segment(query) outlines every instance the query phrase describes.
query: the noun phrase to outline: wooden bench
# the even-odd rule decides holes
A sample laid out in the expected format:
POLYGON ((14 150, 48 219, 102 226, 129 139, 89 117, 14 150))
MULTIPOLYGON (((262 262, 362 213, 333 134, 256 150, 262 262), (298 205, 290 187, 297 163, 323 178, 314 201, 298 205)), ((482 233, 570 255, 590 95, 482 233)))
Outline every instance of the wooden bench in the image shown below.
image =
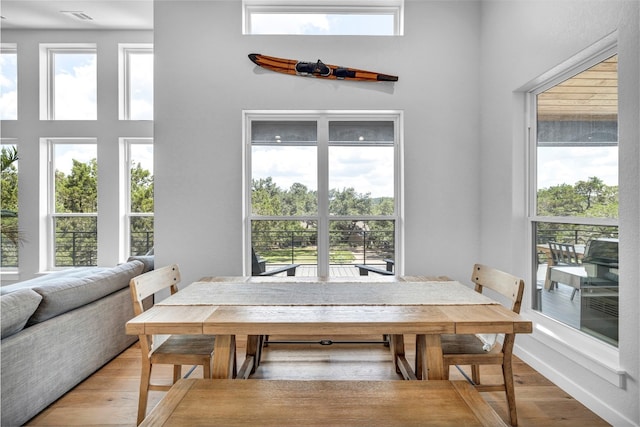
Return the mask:
POLYGON ((360 276, 368 276, 368 272, 373 272, 378 274, 391 276, 394 275, 393 269, 394 265, 394 260, 390 259, 384 259, 386 266, 385 270, 365 264, 358 264, 354 265, 359 269, 360 276))
POLYGON ((185 379, 178 381, 145 419, 141 426, 237 425, 284 426, 370 426, 374 425, 395 426, 483 426, 494 427, 507 425, 467 381, 339 381, 229 380, 185 379))

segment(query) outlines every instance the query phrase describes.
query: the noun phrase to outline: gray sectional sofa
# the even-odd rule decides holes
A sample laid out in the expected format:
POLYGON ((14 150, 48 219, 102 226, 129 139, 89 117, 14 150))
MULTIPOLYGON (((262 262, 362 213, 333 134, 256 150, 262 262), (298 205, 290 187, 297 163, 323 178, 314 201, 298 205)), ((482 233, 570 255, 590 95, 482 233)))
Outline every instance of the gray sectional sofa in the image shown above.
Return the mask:
POLYGON ((129 260, 128 262, 111 268, 89 267, 72 269, 54 273, 31 280, 0 287, 1 339, 0 343, 1 371, 1 426, 18 426, 23 424, 135 342, 138 337, 125 335, 125 323, 134 316, 128 284, 130 279, 152 268, 152 261, 129 260))

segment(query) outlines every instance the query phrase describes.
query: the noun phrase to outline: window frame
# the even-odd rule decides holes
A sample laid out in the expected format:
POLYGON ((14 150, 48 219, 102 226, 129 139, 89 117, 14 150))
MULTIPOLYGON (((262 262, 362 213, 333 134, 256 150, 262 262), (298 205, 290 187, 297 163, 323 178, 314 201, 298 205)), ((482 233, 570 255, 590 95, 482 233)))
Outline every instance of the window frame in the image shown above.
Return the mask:
MULTIPOLYGON (((55 162, 55 145, 69 144, 78 145, 83 144, 96 146, 96 161, 98 164, 98 142, 96 138, 87 137, 89 138, 45 138, 47 153, 47 219, 46 270, 53 271, 69 268, 69 266, 56 266, 56 229, 55 224, 56 218, 70 217, 87 218, 96 218, 97 223, 99 219, 99 205, 96 212, 86 213, 58 213, 55 206, 56 198, 55 173, 56 169, 55 162)), ((96 238, 97 248, 99 248, 99 233, 96 229, 96 238)), ((98 259, 98 254, 96 254, 96 263, 98 259)), ((100 182, 97 182, 98 187, 100 182)))
MULTIPOLYGON (((139 43, 135 44, 125 43, 118 44, 119 68, 118 74, 119 84, 119 120, 135 120, 131 118, 131 71, 130 56, 133 54, 154 54, 153 44, 149 43, 139 43)), ((137 120, 144 120, 153 121, 153 118, 149 119, 134 119, 137 120)))
POLYGON ((244 275, 251 275, 251 224, 253 220, 276 220, 280 221, 296 220, 308 220, 317 222, 318 232, 318 276, 329 276, 329 223, 335 221, 359 219, 366 220, 387 220, 394 221, 395 257, 395 275, 402 275, 404 271, 403 191, 403 112, 371 110, 361 111, 306 111, 292 110, 280 111, 247 110, 243 112, 243 197, 244 263, 244 275), (318 172, 318 211, 315 215, 293 216, 265 216, 253 214, 251 202, 252 158, 251 121, 316 121, 318 128, 317 144, 318 154, 317 158, 318 172), (328 154, 330 145, 328 133, 330 121, 381 121, 394 121, 394 184, 394 215, 330 215, 329 210, 328 187, 329 177, 328 154))
MULTIPOLYGON (((75 120, 90 121, 98 119, 98 107, 99 101, 96 96, 96 119, 55 119, 55 62, 53 59, 56 54, 62 54, 66 53, 70 54, 91 53, 96 55, 96 62, 98 58, 98 53, 97 44, 93 43, 40 43, 40 120, 75 120)), ((97 76, 96 74, 96 91, 97 91, 97 76)), ((96 73, 98 69, 96 64, 96 73)))
POLYGON ((153 137, 120 138, 124 145, 124 156, 123 160, 124 170, 124 179, 122 192, 124 196, 125 211, 123 225, 123 235, 122 239, 125 258, 131 257, 131 219, 137 217, 150 217, 155 219, 155 212, 132 212, 131 207, 131 172, 132 162, 131 148, 135 145, 149 145, 154 146, 154 142, 153 137))
MULTIPOLYGON (((322 15, 346 15, 350 14, 365 15, 393 15, 394 23, 393 34, 386 37, 400 36, 404 35, 404 0, 349 0, 339 5, 320 0, 313 0, 303 3, 298 0, 243 0, 242 29, 243 35, 266 35, 268 34, 252 33, 252 17, 253 13, 268 14, 299 14, 322 15)), ((269 35, 301 35, 285 32, 280 33, 270 33, 269 35)), ((361 33, 356 36, 381 36, 376 34, 361 33)), ((349 36, 344 34, 326 34, 332 35, 349 36)))
MULTIPOLYGON (((559 65, 529 82, 520 88, 525 98, 525 121, 527 146, 525 163, 526 167, 525 182, 526 200, 526 242, 530 252, 528 256, 529 261, 530 283, 536 283, 535 269, 536 265, 535 240, 535 222, 566 223, 585 225, 607 225, 618 226, 618 219, 573 217, 547 217, 537 215, 536 197, 537 193, 537 177, 536 100, 533 94, 547 89, 619 52, 616 35, 612 34, 591 46, 559 65)), ((536 286, 530 286, 532 306, 523 307, 524 311, 535 321, 535 338, 546 346, 566 355, 583 367, 608 382, 620 388, 625 388, 626 371, 620 366, 619 348, 562 323, 534 309, 536 286)))

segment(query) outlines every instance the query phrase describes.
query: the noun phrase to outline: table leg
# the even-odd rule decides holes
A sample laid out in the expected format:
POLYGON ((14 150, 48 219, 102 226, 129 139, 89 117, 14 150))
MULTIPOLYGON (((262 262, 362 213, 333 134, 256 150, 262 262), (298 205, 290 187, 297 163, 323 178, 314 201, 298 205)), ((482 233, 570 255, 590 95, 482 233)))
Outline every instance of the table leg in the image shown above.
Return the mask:
POLYGON ((247 338, 246 351, 246 358, 239 370, 238 373, 239 378, 247 379, 257 368, 260 362, 262 347, 264 344, 264 336, 249 335, 247 338))
POLYGON ((405 380, 415 380, 417 379, 411 367, 407 361, 405 355, 404 336, 400 334, 398 335, 390 335, 389 337, 390 351, 392 355, 395 368, 397 373, 401 374, 405 380))
POLYGON ((215 379, 230 379, 234 377, 236 367, 235 354, 236 356, 235 341, 235 335, 216 335, 214 347, 214 353, 212 377, 215 379))
POLYGON ((416 335, 416 377, 420 379, 439 380, 444 379, 444 374, 443 355, 441 342, 441 338, 439 334, 431 334, 427 335, 416 335))

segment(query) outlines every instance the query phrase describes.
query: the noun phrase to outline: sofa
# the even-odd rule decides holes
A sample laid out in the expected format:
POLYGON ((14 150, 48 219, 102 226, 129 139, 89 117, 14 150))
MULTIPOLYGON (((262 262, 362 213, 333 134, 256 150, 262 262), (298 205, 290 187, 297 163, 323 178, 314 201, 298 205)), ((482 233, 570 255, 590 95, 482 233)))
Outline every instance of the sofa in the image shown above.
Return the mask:
POLYGON ((0 343, 1 373, 1 426, 18 426, 25 423, 135 342, 138 337, 125 335, 125 323, 134 316, 129 287, 129 280, 154 267, 152 261, 131 259, 124 263, 111 268, 95 267, 82 267, 48 274, 38 278, 0 287, 1 339, 0 343))

